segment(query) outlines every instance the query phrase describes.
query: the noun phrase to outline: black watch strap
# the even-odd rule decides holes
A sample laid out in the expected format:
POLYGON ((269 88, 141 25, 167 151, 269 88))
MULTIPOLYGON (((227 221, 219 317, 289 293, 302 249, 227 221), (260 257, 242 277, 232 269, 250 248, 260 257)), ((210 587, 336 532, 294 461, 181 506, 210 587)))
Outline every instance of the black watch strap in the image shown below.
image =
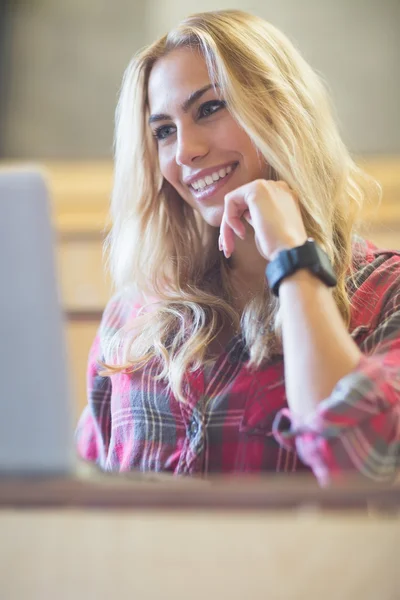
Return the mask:
POLYGON ((266 267, 266 274, 269 285, 275 295, 279 296, 279 287, 283 279, 293 274, 300 269, 307 269, 322 281, 326 285, 333 288, 337 283, 335 274, 328 256, 316 243, 311 237, 303 245, 293 248, 281 251, 266 267))

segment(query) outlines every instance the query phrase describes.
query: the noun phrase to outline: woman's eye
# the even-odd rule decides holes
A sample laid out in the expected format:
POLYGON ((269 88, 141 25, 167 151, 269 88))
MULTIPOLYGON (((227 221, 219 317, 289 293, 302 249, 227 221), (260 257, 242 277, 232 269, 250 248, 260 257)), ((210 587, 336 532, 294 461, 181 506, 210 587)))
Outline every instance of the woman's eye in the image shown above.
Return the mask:
POLYGON ((225 102, 221 101, 209 101, 201 106, 199 110, 200 115, 202 116, 206 116, 206 117, 216 112, 221 108, 225 107, 225 102))
POLYGON ((169 137, 170 133, 167 131, 174 128, 171 126, 160 126, 154 130, 153 135, 157 140, 163 140, 169 137))
MULTIPOLYGON (((224 101, 218 101, 214 100, 205 103, 200 106, 198 113, 200 118, 204 118, 210 116, 216 112, 227 105, 224 101)), ((154 131, 153 136, 159 141, 165 140, 172 134, 175 127, 171 125, 165 125, 157 127, 154 131)))

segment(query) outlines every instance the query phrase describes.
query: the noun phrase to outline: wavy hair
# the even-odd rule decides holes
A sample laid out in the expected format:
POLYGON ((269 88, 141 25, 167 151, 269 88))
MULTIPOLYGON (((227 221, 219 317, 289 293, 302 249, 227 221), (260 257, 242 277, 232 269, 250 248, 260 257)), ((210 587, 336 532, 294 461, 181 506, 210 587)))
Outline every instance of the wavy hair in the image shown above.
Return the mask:
POLYGON ((270 295, 267 287, 248 303, 241 316, 234 307, 230 279, 231 262, 218 251, 218 230, 201 221, 195 212, 162 177, 158 163, 157 149, 148 124, 147 87, 150 73, 154 63, 174 49, 185 47, 196 48, 204 57, 211 81, 216 82, 231 114, 248 135, 261 155, 298 196, 307 233, 323 247, 332 261, 339 283, 332 294, 346 324, 350 322, 350 302, 346 287, 346 278, 351 272, 353 231, 363 201, 377 192, 376 183, 357 167, 342 141, 333 117, 328 95, 320 78, 279 30, 261 18, 238 10, 222 10, 191 15, 163 37, 137 54, 126 68, 116 112, 114 185, 111 206, 112 227, 106 242, 110 272, 117 291, 135 290, 144 306, 136 318, 120 327, 116 334, 105 341, 104 375, 126 370, 138 370, 155 361, 158 377, 165 379, 176 397, 184 402, 184 374, 208 361, 207 347, 227 323, 242 337, 249 354, 248 367, 258 368, 281 348, 281 326, 278 300, 270 295))

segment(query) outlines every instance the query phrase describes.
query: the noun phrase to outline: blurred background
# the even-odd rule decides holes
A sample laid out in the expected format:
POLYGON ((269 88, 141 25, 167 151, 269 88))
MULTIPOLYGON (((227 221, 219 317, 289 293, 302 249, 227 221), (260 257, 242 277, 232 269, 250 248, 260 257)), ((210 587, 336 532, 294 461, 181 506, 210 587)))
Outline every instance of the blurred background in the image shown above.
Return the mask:
POLYGON ((384 194, 382 206, 365 213, 365 229, 377 244, 400 248, 400 123, 398 115, 400 103, 400 37, 400 0, 269 0, 248 1, 172 0, 70 0, 66 3, 59 0, 0 0, 0 159, 4 164, 34 162, 45 166, 48 174, 57 244, 57 255, 75 395, 77 416, 85 402, 85 371, 88 351, 111 288, 102 266, 102 247, 112 180, 112 149, 114 112, 123 72, 133 53, 164 33, 182 18, 195 11, 240 8, 266 18, 285 32, 323 79, 330 92, 343 138, 359 162, 382 183, 384 194))
POLYGON ((58 0, 0 0, 2 20, 1 31, 0 152, 3 157, 21 159, 108 159, 111 155, 113 117, 117 95, 123 71, 132 55, 142 46, 151 42, 192 11, 237 8, 253 12, 272 22, 285 32, 324 79, 331 91, 344 139, 355 153, 366 155, 395 154, 400 151, 400 142, 398 113, 400 102, 399 36, 400 16, 400 0, 256 0, 251 1, 171 0, 91 0, 62 2, 58 0))

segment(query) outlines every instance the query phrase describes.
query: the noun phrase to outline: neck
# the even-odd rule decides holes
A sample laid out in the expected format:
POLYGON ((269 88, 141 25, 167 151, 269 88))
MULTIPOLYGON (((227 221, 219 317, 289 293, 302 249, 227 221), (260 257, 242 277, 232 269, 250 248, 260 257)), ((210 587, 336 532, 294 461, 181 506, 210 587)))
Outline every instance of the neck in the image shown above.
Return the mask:
POLYGON ((267 263, 266 259, 262 257, 257 248, 255 241, 254 231, 252 227, 246 223, 246 239, 242 241, 239 237, 235 239, 235 249, 232 255, 232 261, 231 282, 234 291, 235 303, 241 311, 244 307, 252 298, 263 290, 265 286, 265 270, 267 263))

